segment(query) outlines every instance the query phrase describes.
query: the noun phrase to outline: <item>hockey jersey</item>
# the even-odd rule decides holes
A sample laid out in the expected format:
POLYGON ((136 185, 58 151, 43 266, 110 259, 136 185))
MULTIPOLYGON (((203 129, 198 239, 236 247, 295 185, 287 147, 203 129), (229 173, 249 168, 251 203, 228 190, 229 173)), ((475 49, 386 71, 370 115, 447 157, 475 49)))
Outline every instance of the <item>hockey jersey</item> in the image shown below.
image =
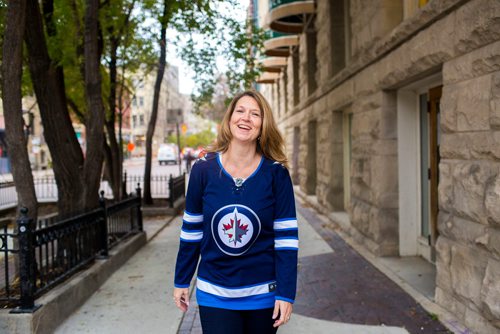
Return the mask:
POLYGON ((294 302, 296 289, 298 241, 298 229, 292 183, 288 171, 283 165, 263 157, 257 169, 242 183, 224 170, 218 153, 210 153, 196 162, 192 167, 186 198, 186 204, 180 236, 180 242, 175 271, 175 286, 184 288, 189 286, 198 265, 196 298, 199 305, 237 310, 273 308, 276 299, 294 302))

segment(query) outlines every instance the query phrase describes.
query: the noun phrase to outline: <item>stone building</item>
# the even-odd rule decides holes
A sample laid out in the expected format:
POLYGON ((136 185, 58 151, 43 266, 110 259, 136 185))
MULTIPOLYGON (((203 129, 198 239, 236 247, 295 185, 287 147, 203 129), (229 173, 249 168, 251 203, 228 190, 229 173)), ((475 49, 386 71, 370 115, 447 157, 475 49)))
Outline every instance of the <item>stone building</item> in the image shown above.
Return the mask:
MULTIPOLYGON (((155 155, 160 144, 165 143, 168 136, 176 132, 176 121, 182 123, 189 104, 188 97, 179 92, 179 85, 178 66, 167 65, 163 79, 160 92, 157 118, 152 148, 155 155)), ((130 120, 131 136, 130 141, 135 144, 135 148, 132 154, 139 156, 145 155, 145 145, 146 135, 153 103, 154 89, 156 78, 156 72, 149 73, 147 76, 140 72, 133 77, 134 87, 134 95, 131 105, 131 116, 130 120)))
POLYGON ((421 257, 434 266, 436 271, 433 302, 451 313, 475 333, 500 333, 500 0, 382 0, 378 1, 340 0, 295 1, 291 0, 253 0, 254 15, 258 17, 258 24, 269 31, 262 62, 266 71, 260 79, 261 89, 269 98, 286 139, 292 174, 298 195, 377 256, 421 257))

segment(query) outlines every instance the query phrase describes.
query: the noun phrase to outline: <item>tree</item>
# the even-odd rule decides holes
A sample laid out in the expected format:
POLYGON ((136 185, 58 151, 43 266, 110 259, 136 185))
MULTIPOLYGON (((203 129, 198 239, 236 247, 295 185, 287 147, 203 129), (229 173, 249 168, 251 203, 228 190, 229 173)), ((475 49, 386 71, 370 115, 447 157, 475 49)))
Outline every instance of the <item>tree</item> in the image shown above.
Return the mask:
POLYGON ((17 162, 12 166, 13 177, 18 197, 18 207, 24 207, 28 208, 29 217, 36 218, 37 214, 37 202, 30 163, 27 150, 27 142, 24 130, 24 121, 22 115, 22 99, 21 90, 23 37, 24 33, 26 13, 26 0, 11 0, 7 9, 6 17, 5 32, 3 43, 2 56, 2 97, 5 121, 9 125, 6 129, 6 138, 10 155, 13 160, 17 162))
MULTIPOLYGON (((26 21, 25 40, 28 52, 28 61, 32 84, 36 95, 44 130, 44 136, 51 154, 54 173, 58 190, 58 204, 59 214, 63 215, 83 209, 84 205, 82 196, 84 183, 80 175, 83 169, 84 157, 76 137, 69 114, 65 89, 63 70, 62 66, 52 59, 48 51, 39 4, 37 0, 27 0, 26 14, 30 19, 26 21)), ((46 13, 45 18, 49 20, 50 16, 46 13)), ((13 164, 17 164, 16 160, 12 160, 13 164)))
POLYGON ((106 118, 105 122, 107 138, 104 143, 105 153, 105 163, 107 178, 110 182, 113 193, 115 199, 121 199, 124 193, 122 186, 123 160, 122 115, 124 109, 128 108, 130 100, 124 106, 124 94, 133 95, 133 83, 126 79, 128 74, 139 69, 145 74, 151 71, 152 65, 156 61, 157 57, 153 51, 151 39, 144 31, 140 31, 140 23, 145 20, 147 6, 140 9, 141 2, 134 0, 121 0, 119 1, 110 1, 103 7, 104 15, 101 21, 104 43, 104 59, 107 65, 107 81, 103 86, 108 87, 106 118), (118 126, 118 135, 115 131, 118 126))
POLYGON ((83 180, 85 180, 84 193, 84 209, 90 209, 98 206, 99 204, 97 195, 99 190, 103 157, 102 145, 104 138, 103 134, 104 118, 104 108, 102 98, 102 93, 100 67, 100 58, 101 54, 98 43, 98 16, 99 0, 87 0, 85 12, 85 32, 84 36, 85 46, 84 50, 85 70, 85 89, 88 114, 86 126, 87 132, 87 152, 83 170, 83 180))
POLYGON ((169 5, 168 0, 164 0, 163 5, 163 12, 160 21, 161 26, 159 43, 160 49, 160 54, 158 64, 157 76, 155 81, 153 101, 152 109, 146 135, 146 155, 144 179, 144 202, 147 204, 152 204, 151 187, 150 183, 151 179, 152 148, 152 139, 154 134, 158 112, 158 107, 161 87, 166 65, 166 32, 170 16, 169 13, 169 5))

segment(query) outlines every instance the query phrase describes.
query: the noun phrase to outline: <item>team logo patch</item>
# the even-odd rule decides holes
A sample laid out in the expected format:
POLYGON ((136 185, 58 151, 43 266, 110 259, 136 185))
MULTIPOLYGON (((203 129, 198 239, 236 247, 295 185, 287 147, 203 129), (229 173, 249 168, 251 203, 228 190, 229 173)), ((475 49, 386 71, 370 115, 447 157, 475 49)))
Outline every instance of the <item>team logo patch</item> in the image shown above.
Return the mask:
POLYGON ((215 241, 220 250, 226 254, 233 256, 238 256, 243 254, 248 251, 257 238, 260 233, 261 227, 260 219, 252 209, 242 205, 235 204, 226 206, 218 210, 214 215, 211 222, 212 234, 215 241))

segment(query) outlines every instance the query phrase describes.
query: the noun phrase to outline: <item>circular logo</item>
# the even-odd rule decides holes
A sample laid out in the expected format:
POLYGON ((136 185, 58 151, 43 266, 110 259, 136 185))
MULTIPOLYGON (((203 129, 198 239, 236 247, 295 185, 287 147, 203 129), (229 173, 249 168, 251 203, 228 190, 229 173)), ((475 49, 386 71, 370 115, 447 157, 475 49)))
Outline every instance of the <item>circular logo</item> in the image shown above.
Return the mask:
POLYGON ((248 251, 257 238, 260 233, 261 227, 260 219, 253 210, 245 206, 237 204, 228 205, 218 210, 213 216, 211 224, 213 238, 221 251, 228 255, 235 256, 241 255, 248 251))

